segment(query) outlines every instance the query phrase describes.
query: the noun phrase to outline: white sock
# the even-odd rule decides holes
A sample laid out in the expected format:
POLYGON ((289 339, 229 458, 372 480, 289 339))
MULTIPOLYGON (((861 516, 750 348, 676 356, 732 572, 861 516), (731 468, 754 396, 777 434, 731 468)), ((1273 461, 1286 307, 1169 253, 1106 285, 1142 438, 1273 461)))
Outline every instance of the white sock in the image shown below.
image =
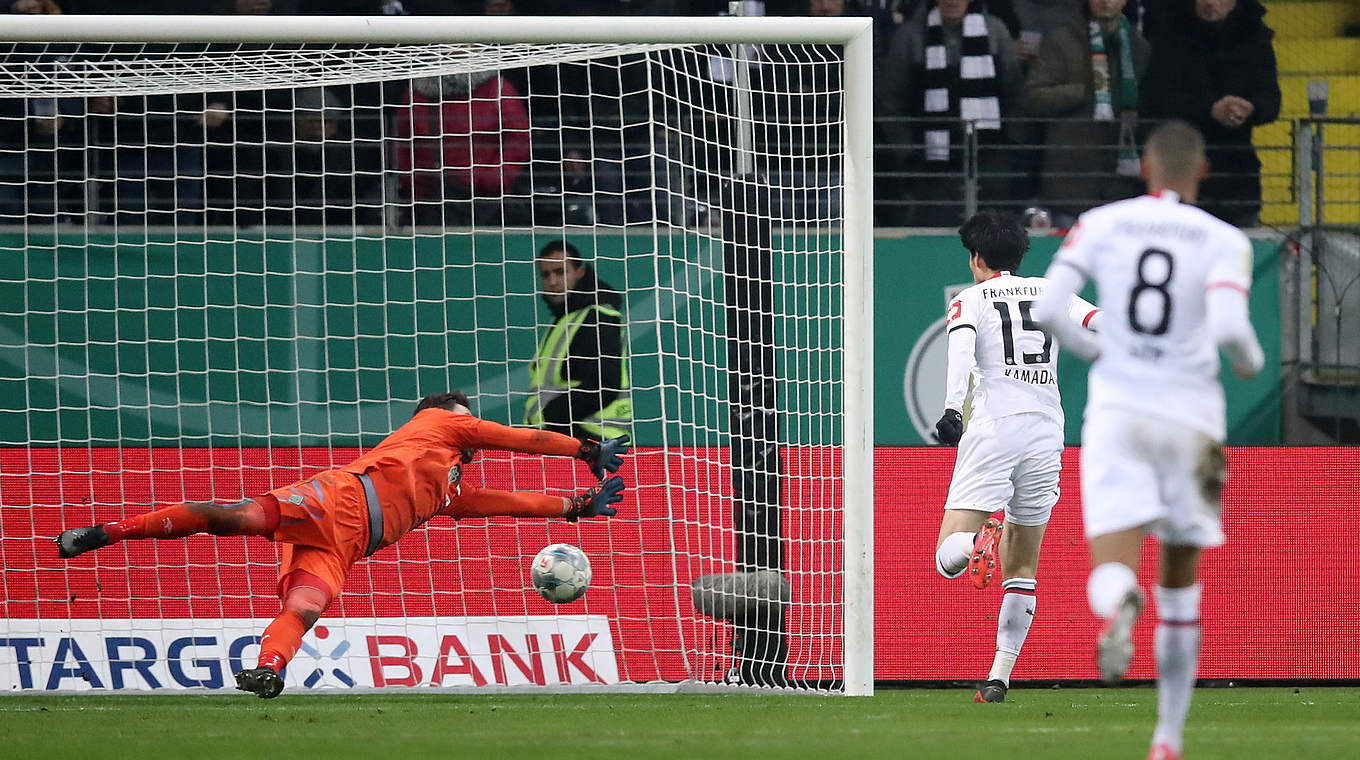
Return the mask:
POLYGON ((1087 587, 1088 599, 1092 612, 1102 619, 1108 619, 1114 616, 1120 602, 1129 591, 1137 588, 1137 578, 1135 572, 1127 565, 1116 562, 1107 562, 1096 567, 1090 574, 1087 587))
POLYGON ((941 543, 936 554, 936 562, 937 570, 944 578, 957 578, 967 569, 967 565, 973 549, 975 533, 963 532, 957 532, 947 536, 941 543))
POLYGON ((999 614, 995 658, 987 680, 1001 680, 1009 686, 1010 675, 1026 638, 1034 617, 1037 601, 1035 594, 1036 583, 1035 579, 1013 578, 1003 582, 1004 595, 999 614))
POLYGON ((1200 607, 1201 587, 1197 584, 1188 587, 1175 589, 1158 587, 1156 591, 1160 621, 1156 629, 1155 640, 1158 669, 1158 721, 1153 737, 1153 744, 1164 743, 1178 753, 1182 750, 1182 735, 1196 680, 1200 639, 1199 611, 1200 607))

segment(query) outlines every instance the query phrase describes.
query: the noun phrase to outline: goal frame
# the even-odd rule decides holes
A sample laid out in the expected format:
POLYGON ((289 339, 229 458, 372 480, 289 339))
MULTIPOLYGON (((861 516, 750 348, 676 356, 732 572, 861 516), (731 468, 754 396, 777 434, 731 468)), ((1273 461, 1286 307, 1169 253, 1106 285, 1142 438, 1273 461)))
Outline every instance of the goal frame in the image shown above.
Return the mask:
POLYGON ((868 696, 873 694, 873 482, 873 426, 872 47, 872 20, 864 18, 730 17, 529 17, 95 16, 12 16, 0 34, 6 42, 57 43, 69 42, 192 43, 378 43, 401 44, 449 43, 843 44, 844 127, 842 248, 844 252, 843 349, 843 445, 842 456, 844 580, 843 618, 844 695, 868 696))

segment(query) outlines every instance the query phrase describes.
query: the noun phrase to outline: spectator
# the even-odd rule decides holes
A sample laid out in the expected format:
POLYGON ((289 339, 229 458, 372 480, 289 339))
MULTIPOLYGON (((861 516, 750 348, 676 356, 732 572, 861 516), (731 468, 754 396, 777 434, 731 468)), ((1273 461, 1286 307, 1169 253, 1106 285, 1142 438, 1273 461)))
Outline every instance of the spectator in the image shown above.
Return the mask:
POLYGON ((414 203, 413 223, 419 225, 500 224, 505 196, 511 193, 527 166, 530 155, 529 117, 523 96, 494 70, 416 79, 397 115, 393 153, 403 192, 414 203))
POLYGON ((540 250, 536 262, 543 290, 543 298, 555 320, 544 336, 530 365, 531 394, 526 404, 524 424, 599 442, 629 434, 632 421, 631 393, 626 364, 627 354, 621 296, 606 283, 597 279, 593 268, 583 262, 579 250, 569 242, 554 239, 540 250))
MULTIPOLYGON (((230 108, 233 118, 211 133, 204 151, 205 178, 204 183, 207 199, 205 203, 206 222, 211 225, 258 225, 266 212, 268 172, 272 156, 260 146, 266 142, 267 123, 274 118, 266 104, 275 98, 261 90, 240 90, 230 94, 230 108)), ((213 0, 207 12, 223 15, 296 15, 299 11, 299 0, 213 0)), ((264 50, 267 46, 257 43, 233 47, 236 51, 264 50)), ((230 47, 218 44, 211 47, 224 52, 230 47)))
POLYGON ((1257 0, 1188 0, 1157 26, 1142 94, 1143 114, 1154 119, 1182 119, 1197 127, 1204 135, 1211 173, 1199 191, 1200 207, 1241 228, 1258 224, 1261 201, 1260 163, 1252 144, 1252 128, 1272 122, 1279 116, 1281 97, 1272 42, 1273 33, 1263 22, 1265 10, 1257 0))
MULTIPOLYGON (((982 9, 985 13, 1002 21, 1012 39, 1018 38, 1021 30, 1021 23, 1015 9, 1016 0, 983 0, 982 9)), ((896 25, 912 17, 922 10, 928 4, 929 0, 878 0, 892 6, 890 19, 896 25)))
MULTIPOLYGON (((1001 116, 1018 110, 1023 80, 1012 39, 1000 19, 983 13, 981 0, 933 0, 897 30, 882 68, 882 88, 879 99, 883 115, 889 117, 883 128, 894 152, 895 164, 913 174, 902 184, 918 203, 904 222, 922 226, 955 226, 961 223, 963 211, 965 141, 964 122, 971 122, 984 146, 1000 144, 1002 137, 1001 116)), ((1008 196, 1008 156, 999 150, 983 150, 980 156, 981 198, 996 200, 1008 196)))
MULTIPOLYGON (((84 205, 84 180, 85 158, 83 124, 83 101, 77 98, 30 98, 18 103, 17 120, 8 139, 0 138, 0 142, 10 142, 11 155, 8 160, 0 158, 0 164, 8 164, 8 169, 0 169, 0 174, 10 173, 15 184, 8 193, 0 189, 0 196, 8 195, 21 201, 18 206, 0 201, 0 206, 10 205, 10 212, 24 211, 29 224, 51 221, 55 215, 78 214, 84 205)), ((67 59, 62 54, 56 59, 67 59)))
POLYGON ((116 212, 120 224, 197 224, 203 222, 205 144, 230 142, 231 100, 225 95, 184 94, 90 99, 90 113, 112 118, 97 119, 96 129, 101 136, 91 158, 102 176, 112 174, 113 192, 106 209, 116 212))
POLYGON ((622 180, 624 187, 626 224, 657 222, 688 227, 704 227, 710 223, 704 190, 695 171, 696 144, 702 142, 704 122, 696 120, 685 124, 701 126, 684 129, 659 123, 650 125, 650 131, 640 142, 624 144, 627 151, 624 159, 622 180))
MULTIPOLYGON (((794 49, 766 46, 762 51, 763 65, 752 70, 752 90, 757 94, 754 100, 754 169, 772 185, 767 207, 760 210, 776 219, 805 218, 804 214, 831 215, 838 213, 842 180, 840 154, 843 135, 836 115, 842 111, 841 46, 811 43, 794 49)), ((864 12, 857 3, 840 0, 810 0, 804 11, 814 17, 844 17, 864 12)))
POLYGON ((1026 101, 1029 114, 1055 120, 1047 124, 1040 199, 1051 208, 1057 226, 1070 227, 1076 216, 1089 207, 1138 194, 1142 188, 1135 137, 1139 97, 1138 80, 1147 68, 1148 46, 1122 13, 1125 0, 1088 0, 1088 18, 1046 36, 1027 81, 1026 101))
POLYGON ((624 217, 621 161, 600 159, 592 161, 584 149, 570 148, 563 152, 560 161, 541 161, 537 163, 534 193, 534 225, 539 226, 572 226, 621 225, 624 217))
POLYGON ((596 210, 595 185, 596 174, 594 164, 586 160, 581 150, 569 150, 562 157, 564 224, 573 225, 593 225, 600 221, 596 210))
MULTIPOLYGON (((1004 0, 986 0, 987 11, 1005 20, 1016 42, 1016 52, 1025 72, 1029 71, 1038 55, 1043 39, 1053 32, 1083 18, 1083 0, 1004 0), (1001 15, 1000 8, 1004 5, 1011 6, 1012 21, 1001 15)), ((1014 152, 1012 159, 1016 177, 1012 191, 1015 198, 1032 198, 1037 194, 1043 156, 1040 150, 1032 147, 1043 143, 1044 133, 1041 125, 1030 122, 1016 122, 1011 125, 1011 132, 1021 147, 1014 152)))
POLYGON ((0 98, 0 224, 22 224, 25 204, 25 190, 26 168, 25 154, 27 139, 27 110, 25 100, 18 98, 0 98))
MULTIPOLYGON (((230 145, 233 141, 233 93, 223 92, 92 97, 87 100, 85 110, 89 149, 88 164, 100 210, 114 213, 119 224, 201 224, 204 220, 206 145, 230 145)), ((193 43, 143 45, 142 52, 150 56, 193 55, 209 49, 208 45, 193 43)), ((95 59, 114 49, 88 43, 80 46, 79 56, 95 59)), ((165 2, 152 6, 158 9, 169 7, 165 2)))
POLYGON ((1068 26, 1083 17, 1083 0, 1014 0, 1013 7, 1019 23, 1019 31, 1016 45, 1017 57, 1027 65, 1032 65, 1039 54, 1039 49, 1043 39, 1050 33, 1068 26))
POLYGON ((901 7, 906 0, 863 0, 858 6, 858 12, 852 4, 850 15, 861 15, 873 18, 874 31, 875 71, 877 71, 877 64, 894 32, 904 19, 901 7))
MULTIPOLYGON (((35 179, 46 179, 52 165, 54 138, 63 122, 53 98, 1 98, 0 103, 0 224, 24 224, 26 212, 49 208, 55 199, 52 192, 38 189, 35 179)), ((27 15, 60 14, 61 10, 52 0, 14 0, 0 4, 0 8, 6 13, 27 15)), ((22 56, 26 62, 38 63, 42 58, 38 56, 22 56)))
POLYGON ((1184 0, 1129 0, 1124 11, 1126 16, 1137 25, 1145 38, 1150 40, 1159 34, 1158 26, 1160 22, 1168 18, 1184 0))
POLYGON ((376 142, 356 140, 349 133, 349 122, 338 98, 322 88, 306 88, 294 92, 293 131, 282 141, 271 141, 268 158, 270 187, 267 217, 273 223, 319 226, 377 225, 382 223, 381 202, 381 155, 376 142))

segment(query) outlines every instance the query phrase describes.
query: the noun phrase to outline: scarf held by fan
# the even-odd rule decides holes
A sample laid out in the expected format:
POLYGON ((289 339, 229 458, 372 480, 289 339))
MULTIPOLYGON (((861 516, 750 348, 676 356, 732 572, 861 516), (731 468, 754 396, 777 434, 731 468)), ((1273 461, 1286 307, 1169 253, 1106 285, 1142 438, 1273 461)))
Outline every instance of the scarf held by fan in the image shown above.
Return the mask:
POLYGON ((1120 15, 1115 36, 1118 47, 1120 73, 1117 90, 1113 86, 1105 37, 1097 20, 1093 19, 1089 22, 1094 96, 1094 119, 1098 121, 1114 121, 1117 110, 1120 122, 1117 171, 1122 176, 1139 177, 1140 170, 1134 135, 1136 129, 1138 94, 1130 26, 1126 18, 1120 15))
POLYGON ((948 65, 941 15, 938 7, 932 7, 927 17, 925 68, 924 112, 928 115, 948 119, 945 123, 935 122, 924 132, 925 154, 927 161, 948 161, 952 135, 959 122, 972 122, 976 130, 999 130, 1001 126, 995 62, 991 53, 987 24, 980 0, 972 0, 963 21, 959 63, 956 74, 948 65))

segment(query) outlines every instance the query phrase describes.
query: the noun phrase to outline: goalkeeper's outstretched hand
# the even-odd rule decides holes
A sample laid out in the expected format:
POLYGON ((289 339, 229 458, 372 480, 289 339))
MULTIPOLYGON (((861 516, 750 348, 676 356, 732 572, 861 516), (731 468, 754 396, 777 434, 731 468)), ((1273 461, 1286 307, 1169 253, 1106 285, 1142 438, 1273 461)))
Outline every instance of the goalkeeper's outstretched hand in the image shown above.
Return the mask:
POLYGON ((608 505, 620 503, 625 486, 623 477, 615 475, 571 499, 571 504, 565 516, 567 522, 574 522, 581 517, 614 516, 618 510, 608 505))
POLYGON ((627 455, 631 449, 630 438, 627 434, 616 438, 610 439, 601 443, 587 442, 582 444, 578 456, 588 463, 592 473, 598 478, 603 480, 607 473, 616 473, 623 463, 622 456, 627 455))

